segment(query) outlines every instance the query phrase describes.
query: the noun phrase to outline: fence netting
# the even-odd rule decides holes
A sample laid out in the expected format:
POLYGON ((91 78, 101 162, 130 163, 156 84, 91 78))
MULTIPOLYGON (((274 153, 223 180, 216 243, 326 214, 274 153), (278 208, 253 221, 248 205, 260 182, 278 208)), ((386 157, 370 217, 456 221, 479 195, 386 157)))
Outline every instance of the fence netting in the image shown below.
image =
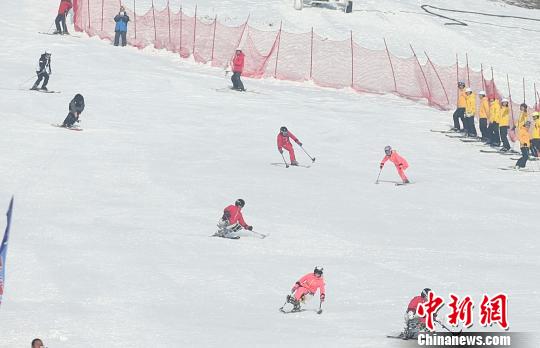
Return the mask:
MULTIPOLYGON (((289 33, 280 28, 273 31, 265 31, 250 26, 247 19, 242 25, 230 26, 220 23, 219 18, 198 17, 196 12, 191 16, 183 12, 181 8, 174 10, 167 4, 163 9, 156 9, 152 3, 143 15, 137 12, 137 3, 144 0, 133 0, 131 6, 124 4, 130 19, 127 36, 128 44, 140 48, 151 46, 177 53, 184 58, 191 57, 197 62, 219 67, 228 66, 236 48, 240 47, 246 55, 244 76, 255 78, 273 78, 300 82, 309 80, 320 86, 334 88, 351 88, 359 92, 380 93, 391 93, 414 100, 426 100, 429 105, 444 110, 454 109, 457 99, 456 86, 457 80, 462 80, 475 91, 483 90, 499 99, 500 93, 492 78, 486 79, 486 72, 470 69, 468 65, 462 66, 457 62, 451 66, 437 66, 426 55, 418 56, 412 50, 411 57, 400 57, 392 54, 387 47, 377 50, 365 48, 354 41, 351 33, 350 39, 340 41, 330 40, 311 31, 306 33, 289 33)), ((118 12, 120 4, 119 0, 74 0, 74 19, 75 29, 100 38, 113 40, 115 24, 113 18, 118 12)))

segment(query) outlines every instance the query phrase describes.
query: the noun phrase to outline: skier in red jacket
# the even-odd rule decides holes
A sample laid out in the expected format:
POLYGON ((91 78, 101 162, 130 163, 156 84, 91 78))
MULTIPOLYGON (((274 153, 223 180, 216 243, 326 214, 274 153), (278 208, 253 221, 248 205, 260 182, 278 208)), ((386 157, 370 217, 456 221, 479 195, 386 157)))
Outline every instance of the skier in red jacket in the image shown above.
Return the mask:
POLYGON ((408 164, 406 160, 402 157, 394 150, 392 150, 391 146, 387 146, 384 148, 385 156, 382 160, 380 164, 381 171, 385 163, 389 160, 394 164, 397 170, 399 175, 405 184, 410 183, 404 172, 408 168, 408 164))
MULTIPOLYGON (((313 273, 309 273, 300 278, 295 284, 291 290, 292 295, 288 295, 286 303, 290 303, 293 304, 293 309, 290 311, 301 311, 301 303, 305 303, 307 296, 313 296, 319 289, 321 304, 325 299, 325 284, 323 274, 323 267, 315 267, 313 273)), ((280 310, 284 311, 283 306, 280 310)))
POLYGON ((58 14, 55 20, 56 28, 56 32, 55 30, 54 34, 64 34, 68 35, 69 33, 67 29, 66 22, 66 16, 69 11, 72 7, 72 3, 71 0, 61 0, 58 11, 58 14), (62 28, 60 27, 60 23, 62 24, 62 28))
POLYGON ((291 165, 296 166, 299 164, 296 160, 294 151, 293 146, 289 138, 296 142, 300 147, 302 144, 292 133, 288 131, 287 127, 282 126, 279 133, 277 137, 277 144, 278 150, 282 155, 285 148, 289 153, 291 165))
POLYGON ((218 225, 219 230, 215 234, 215 236, 230 238, 232 237, 231 234, 238 231, 242 228, 252 231, 254 228, 246 223, 240 210, 245 206, 245 201, 242 199, 237 199, 234 205, 230 205, 225 208, 223 215, 218 225))
POLYGON ((405 326, 404 331, 399 335, 405 339, 415 339, 418 337, 418 333, 425 331, 426 327, 426 317, 417 317, 417 311, 418 305, 427 301, 429 293, 432 289, 426 288, 422 290, 420 295, 412 298, 407 307, 405 314, 405 326))
POLYGON ((232 68, 233 74, 231 80, 233 84, 233 89, 239 91, 246 91, 240 77, 243 71, 244 65, 245 56, 241 49, 239 48, 235 51, 235 55, 232 61, 232 68))

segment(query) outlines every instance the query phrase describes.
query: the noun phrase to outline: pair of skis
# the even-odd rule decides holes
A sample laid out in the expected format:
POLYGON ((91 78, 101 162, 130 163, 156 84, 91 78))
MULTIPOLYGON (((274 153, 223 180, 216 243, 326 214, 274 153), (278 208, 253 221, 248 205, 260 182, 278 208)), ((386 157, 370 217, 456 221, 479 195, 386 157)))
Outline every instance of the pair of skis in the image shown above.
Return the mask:
MULTIPOLYGON (((218 237, 228 239, 233 239, 235 240, 240 239, 240 236, 231 233, 229 234, 222 235, 215 233, 209 237, 218 237)), ((261 239, 264 239, 270 235, 257 232, 252 230, 251 232, 255 235, 261 239)))
POLYGON ((279 308, 279 311, 285 314, 298 313, 308 311, 315 311, 318 315, 322 314, 323 311, 322 306, 322 300, 319 304, 319 308, 317 310, 307 309, 299 309, 295 310, 294 308, 290 310, 286 310, 285 307, 288 303, 291 303, 287 300, 286 300, 282 307, 279 308))

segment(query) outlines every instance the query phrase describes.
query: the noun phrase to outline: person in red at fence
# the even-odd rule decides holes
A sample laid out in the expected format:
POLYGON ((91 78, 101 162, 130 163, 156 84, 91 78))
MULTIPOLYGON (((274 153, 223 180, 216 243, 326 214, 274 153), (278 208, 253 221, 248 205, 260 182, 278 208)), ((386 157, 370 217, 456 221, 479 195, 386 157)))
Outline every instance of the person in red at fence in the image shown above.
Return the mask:
POLYGON ((232 68, 233 74, 231 78, 233 85, 232 89, 239 91, 245 91, 244 85, 241 80, 241 75, 243 71, 244 67, 245 56, 241 49, 237 48, 234 57, 232 61, 232 68))
POLYGON ((415 339, 418 337, 418 333, 421 332, 426 331, 426 317, 419 317, 417 314, 417 309, 419 304, 427 302, 429 292, 432 290, 428 288, 422 290, 420 295, 412 298, 407 307, 405 314, 405 327, 403 331, 400 335, 401 338, 408 339, 415 339))
POLYGON ((408 162, 389 146, 384 147, 385 155, 380 164, 380 169, 383 169, 385 163, 389 160, 394 164, 404 184, 410 183, 404 172, 408 167, 408 162))
POLYGON ((55 20, 56 30, 53 34, 61 34, 68 35, 69 33, 67 29, 66 22, 66 16, 69 11, 72 7, 72 3, 71 0, 61 0, 58 11, 58 14, 55 20), (62 26, 61 28, 60 24, 61 22, 62 26))
POLYGON ((278 150, 282 155, 285 148, 289 153, 291 165, 296 166, 299 164, 296 160, 294 151, 293 146, 289 139, 291 139, 296 142, 300 147, 302 144, 295 135, 288 131, 287 127, 282 126, 279 133, 277 137, 277 144, 278 150))
POLYGON ((124 7, 120 6, 119 12, 114 18, 115 23, 116 21, 115 28, 115 33, 114 46, 118 46, 121 37, 122 42, 122 46, 126 46, 127 42, 126 38, 127 32, 127 25, 130 19, 126 12, 124 7))
POLYGON ((225 208, 223 215, 218 225, 219 230, 215 234, 215 236, 223 237, 228 238, 232 237, 232 233, 236 232, 243 228, 247 230, 252 231, 253 227, 247 224, 244 219, 241 210, 245 205, 245 201, 242 199, 237 199, 234 205, 230 205, 225 208))

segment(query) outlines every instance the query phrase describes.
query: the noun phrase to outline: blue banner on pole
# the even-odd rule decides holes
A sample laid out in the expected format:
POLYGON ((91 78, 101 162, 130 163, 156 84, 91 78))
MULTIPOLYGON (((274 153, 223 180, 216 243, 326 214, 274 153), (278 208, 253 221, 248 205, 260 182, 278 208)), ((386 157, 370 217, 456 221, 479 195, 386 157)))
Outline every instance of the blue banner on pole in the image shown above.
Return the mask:
POLYGON ((7 250, 8 246, 9 235, 13 205, 14 200, 12 196, 7 213, 7 223, 4 235, 2 242, 0 246, 0 303, 1 305, 3 293, 5 281, 5 270, 7 250))

